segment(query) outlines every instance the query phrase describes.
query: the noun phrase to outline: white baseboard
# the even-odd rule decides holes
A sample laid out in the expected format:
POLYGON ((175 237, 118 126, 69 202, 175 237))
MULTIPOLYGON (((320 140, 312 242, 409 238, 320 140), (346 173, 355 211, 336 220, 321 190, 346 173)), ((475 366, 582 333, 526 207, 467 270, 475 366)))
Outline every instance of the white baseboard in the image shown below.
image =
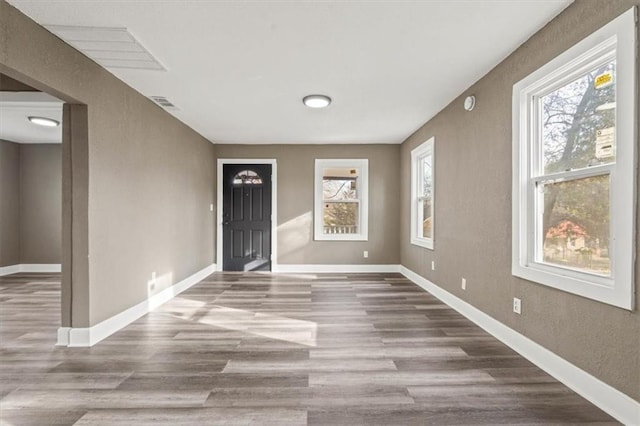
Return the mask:
POLYGON ((547 349, 491 317, 463 300, 441 288, 402 265, 399 270, 403 275, 463 315, 565 385, 622 423, 629 425, 640 425, 640 403, 555 354, 547 349))
POLYGON ((61 264, 22 264, 21 267, 21 272, 30 272, 51 273, 61 273, 61 264))
POLYGON ((56 346, 68 346, 69 344, 69 336, 71 329, 70 327, 59 327, 57 331, 57 341, 56 346))
POLYGON ((394 264, 323 264, 278 264, 274 269, 273 273, 387 273, 400 272, 400 265, 394 264))
POLYGON ((17 264, 19 265, 13 265, 2 267, 0 267, 0 276, 3 276, 21 272, 21 265, 17 264))
POLYGON ((18 264, 15 265, 0 267, 0 276, 8 275, 22 272, 33 273, 57 273, 61 272, 61 264, 18 264))
POLYGON ((75 328, 61 327, 58 331, 58 345, 73 347, 88 347, 92 346, 130 324, 131 323, 196 284, 216 270, 216 265, 212 264, 181 281, 163 290, 144 301, 91 327, 85 328, 75 328))

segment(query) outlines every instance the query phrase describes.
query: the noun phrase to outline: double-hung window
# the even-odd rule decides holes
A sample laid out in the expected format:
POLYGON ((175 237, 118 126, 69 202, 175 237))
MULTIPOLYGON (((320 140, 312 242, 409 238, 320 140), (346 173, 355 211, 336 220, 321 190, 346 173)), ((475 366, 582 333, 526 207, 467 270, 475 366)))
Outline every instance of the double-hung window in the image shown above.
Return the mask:
POLYGON ((315 191, 314 236, 315 240, 349 240, 364 241, 368 240, 368 159, 316 159, 315 166, 315 191))
POLYGON ((411 151, 411 243, 425 248, 434 249, 434 139, 433 137, 411 151))
POLYGON ((602 28, 515 85, 513 95, 513 250, 512 271, 514 275, 602 302, 629 309, 633 308, 634 229, 636 192, 635 179, 635 161, 637 153, 636 113, 635 27, 633 11, 629 11, 602 28))

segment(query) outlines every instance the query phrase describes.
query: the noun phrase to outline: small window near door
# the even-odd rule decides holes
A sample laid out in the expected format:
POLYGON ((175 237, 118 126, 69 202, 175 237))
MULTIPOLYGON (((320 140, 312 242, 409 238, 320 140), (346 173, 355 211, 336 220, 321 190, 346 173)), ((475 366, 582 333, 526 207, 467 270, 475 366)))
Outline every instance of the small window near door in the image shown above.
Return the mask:
POLYGON ((317 159, 315 169, 315 240, 368 240, 368 160, 331 160, 317 159))
POLYGON ((263 182, 261 177, 255 172, 251 170, 243 170, 236 174, 231 182, 235 185, 261 185, 263 182))
POLYGON ((423 247, 430 249, 434 249, 434 146, 434 139, 433 137, 411 151, 411 194, 412 198, 411 213, 411 243, 423 247))

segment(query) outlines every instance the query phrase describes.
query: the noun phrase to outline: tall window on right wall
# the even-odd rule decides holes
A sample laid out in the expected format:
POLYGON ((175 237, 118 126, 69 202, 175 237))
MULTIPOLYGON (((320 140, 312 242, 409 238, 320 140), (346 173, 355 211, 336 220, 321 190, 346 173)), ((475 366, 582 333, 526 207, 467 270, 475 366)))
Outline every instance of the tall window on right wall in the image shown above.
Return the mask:
POLYGON ((420 246, 431 249, 434 249, 434 139, 433 137, 411 151, 411 194, 412 198, 411 217, 411 243, 420 246))
POLYGON ((637 136, 635 38, 634 10, 630 10, 516 84, 513 91, 513 248, 512 271, 514 275, 575 294, 627 309, 633 309, 635 214, 637 192, 635 174, 637 136))

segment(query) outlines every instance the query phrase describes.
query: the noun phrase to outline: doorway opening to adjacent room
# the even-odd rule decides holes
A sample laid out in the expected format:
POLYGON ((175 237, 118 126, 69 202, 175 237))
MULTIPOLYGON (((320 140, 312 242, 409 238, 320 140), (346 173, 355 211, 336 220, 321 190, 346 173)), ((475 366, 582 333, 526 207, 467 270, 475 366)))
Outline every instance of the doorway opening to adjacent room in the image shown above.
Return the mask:
MULTIPOLYGON (((49 295, 42 298, 46 312, 40 311, 37 316, 51 315, 51 332, 43 333, 43 345, 56 343, 56 327, 58 344, 68 344, 68 330, 75 324, 88 320, 85 314, 88 288, 88 130, 87 105, 81 104, 71 97, 29 76, 0 64, 0 104, 1 120, 0 137, 3 141, 3 165, 8 162, 7 153, 18 151, 18 168, 17 203, 1 202, 2 230, 2 254, 0 258, 0 272, 4 281, 33 288, 40 295, 49 295), (17 205, 18 211, 12 215, 11 209, 17 205), (18 251, 12 249, 17 243, 18 251)), ((11 179, 4 179, 4 174, 9 168, 3 167, 3 184, 2 197, 12 194, 5 189, 11 179)))

